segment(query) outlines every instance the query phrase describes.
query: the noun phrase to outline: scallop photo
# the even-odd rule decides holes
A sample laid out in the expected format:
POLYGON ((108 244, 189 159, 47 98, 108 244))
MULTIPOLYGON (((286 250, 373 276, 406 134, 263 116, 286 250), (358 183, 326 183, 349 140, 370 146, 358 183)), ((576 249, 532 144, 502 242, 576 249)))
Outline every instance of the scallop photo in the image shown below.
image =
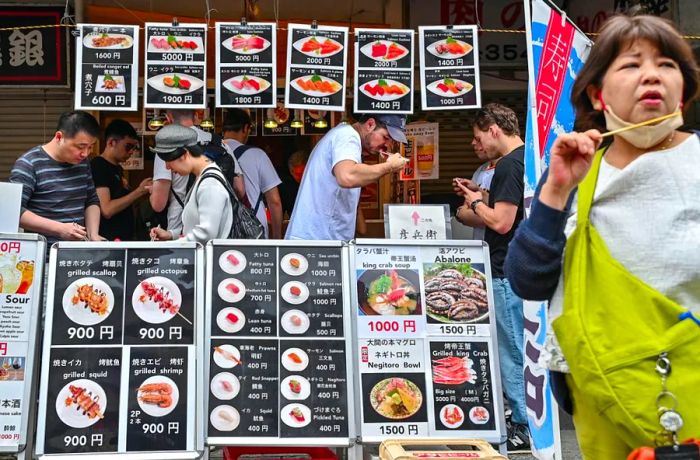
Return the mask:
POLYGON ((303 334, 310 328, 310 320, 307 314, 300 310, 294 309, 293 310, 289 310, 282 315, 281 320, 281 326, 287 333, 296 335, 299 334, 303 334))

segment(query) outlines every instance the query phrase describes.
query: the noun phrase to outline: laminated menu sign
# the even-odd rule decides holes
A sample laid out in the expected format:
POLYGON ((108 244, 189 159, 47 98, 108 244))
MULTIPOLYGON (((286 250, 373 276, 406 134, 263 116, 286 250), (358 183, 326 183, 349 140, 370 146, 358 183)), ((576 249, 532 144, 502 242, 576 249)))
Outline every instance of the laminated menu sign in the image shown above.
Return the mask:
POLYGON ((356 28, 354 31, 356 40, 355 61, 354 111, 365 113, 413 113, 413 30, 396 30, 366 29, 356 28))
POLYGON ((215 241, 206 248, 212 261, 207 289, 208 334, 206 350, 208 363, 207 439, 209 444, 222 445, 258 443, 264 438, 266 444, 282 444, 293 439, 318 438, 321 445, 348 445, 351 432, 349 353, 345 294, 343 287, 345 255, 340 243, 311 246, 261 245, 234 245, 215 241))
POLYGON ((285 93, 285 106, 292 109, 309 109, 345 111, 345 79, 347 64, 347 45, 348 27, 312 26, 297 24, 288 24, 287 66, 287 85, 285 93))
POLYGON ((412 244, 397 240, 359 240, 353 250, 353 304, 357 307, 358 362, 361 408, 361 433, 363 441, 376 442, 387 438, 440 436, 445 437, 480 437, 498 443, 504 431, 504 424, 496 348, 495 327, 491 317, 492 298, 489 292, 490 280, 487 249, 476 243, 454 244, 446 241, 412 244))
POLYGON ((79 32, 76 53, 76 88, 81 88, 75 92, 75 109, 90 110, 137 111, 139 30, 137 26, 117 25, 81 24, 77 27, 79 32))
POLYGON ((452 26, 419 26, 420 81, 422 90, 421 97, 423 110, 447 110, 476 108, 481 107, 481 98, 479 74, 478 36, 476 25, 456 25, 452 26))
POLYGON ((164 244, 148 247, 142 244, 60 243, 52 249, 41 379, 37 442, 37 454, 68 454, 83 452, 100 452, 117 454, 138 453, 146 458, 162 458, 163 451, 183 453, 183 458, 195 458, 199 455, 195 423, 195 399, 186 397, 195 393, 196 362, 195 357, 195 325, 202 322, 198 318, 196 285, 201 255, 194 244, 164 244))
POLYGON ((174 26, 167 23, 145 23, 145 48, 144 107, 149 108, 206 108, 206 24, 190 24, 174 26))
POLYGON ((45 241, 36 235, 22 234, 4 234, 0 240, 0 421, 0 452, 19 452, 27 442, 28 415, 33 403, 33 377, 32 373, 39 317, 40 293, 45 246, 45 241))
POLYGON ((224 23, 216 22, 216 107, 274 107, 276 91, 276 23, 224 23))

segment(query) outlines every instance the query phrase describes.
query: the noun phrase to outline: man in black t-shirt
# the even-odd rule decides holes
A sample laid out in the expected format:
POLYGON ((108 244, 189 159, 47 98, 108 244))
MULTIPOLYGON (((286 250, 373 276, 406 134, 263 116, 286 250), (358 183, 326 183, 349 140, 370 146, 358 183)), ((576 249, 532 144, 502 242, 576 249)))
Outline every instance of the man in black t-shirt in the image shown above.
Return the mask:
POLYGON ((523 370, 523 301, 512 292, 503 267, 508 247, 518 225, 523 218, 524 171, 524 144, 521 139, 516 115, 511 109, 499 104, 488 104, 478 112, 473 128, 475 149, 482 149, 489 161, 497 161, 489 192, 471 190, 459 177, 453 181, 457 192, 464 197, 464 205, 457 210, 457 219, 466 225, 474 227, 485 227, 485 240, 489 245, 499 349, 499 357, 503 386, 512 410, 512 424, 508 436, 508 449, 510 453, 529 450, 529 443, 523 370))
POLYGON ((95 158, 91 161, 91 169, 101 209, 100 234, 108 240, 116 240, 129 241, 133 239, 134 229, 134 216, 132 206, 135 201, 149 192, 152 182, 150 178, 144 179, 134 191, 130 190, 120 163, 126 161, 139 147, 138 135, 132 125, 124 120, 116 119, 107 126, 105 133, 105 147, 102 155, 95 158))

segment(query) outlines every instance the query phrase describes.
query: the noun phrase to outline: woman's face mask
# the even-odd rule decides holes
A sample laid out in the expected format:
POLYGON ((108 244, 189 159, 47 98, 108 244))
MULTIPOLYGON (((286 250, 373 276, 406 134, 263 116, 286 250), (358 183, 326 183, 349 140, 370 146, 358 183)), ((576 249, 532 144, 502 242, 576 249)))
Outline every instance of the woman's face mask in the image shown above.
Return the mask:
MULTIPOLYGON (((654 125, 643 126, 616 134, 632 145, 640 149, 647 149, 657 145, 667 138, 678 128, 683 125, 683 118, 679 105, 676 109, 677 115, 662 121, 654 125)), ((633 124, 622 119, 614 113, 610 106, 605 106, 604 110, 604 114, 607 130, 610 131, 629 126, 633 124)))

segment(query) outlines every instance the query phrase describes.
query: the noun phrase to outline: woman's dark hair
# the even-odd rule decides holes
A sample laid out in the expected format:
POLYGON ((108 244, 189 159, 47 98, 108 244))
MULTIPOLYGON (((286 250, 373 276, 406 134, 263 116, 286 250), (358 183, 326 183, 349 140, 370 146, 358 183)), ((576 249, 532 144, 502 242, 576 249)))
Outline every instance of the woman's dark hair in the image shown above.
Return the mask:
POLYGON ((477 112, 474 124, 481 131, 487 131, 492 125, 496 125, 508 136, 519 136, 520 134, 517 116, 513 110, 501 104, 495 103, 489 103, 477 112))
POLYGON ((612 63, 621 52, 639 40, 648 40, 658 48, 662 55, 675 61, 679 66, 684 80, 683 101, 686 105, 698 94, 698 67, 690 47, 678 32, 671 21, 650 15, 626 16, 620 15, 611 17, 604 25, 583 67, 579 73, 572 88, 571 101, 575 108, 577 119, 577 129, 604 128, 605 122, 603 113, 594 109, 587 93, 587 88, 591 85, 600 88, 605 74, 612 63))

